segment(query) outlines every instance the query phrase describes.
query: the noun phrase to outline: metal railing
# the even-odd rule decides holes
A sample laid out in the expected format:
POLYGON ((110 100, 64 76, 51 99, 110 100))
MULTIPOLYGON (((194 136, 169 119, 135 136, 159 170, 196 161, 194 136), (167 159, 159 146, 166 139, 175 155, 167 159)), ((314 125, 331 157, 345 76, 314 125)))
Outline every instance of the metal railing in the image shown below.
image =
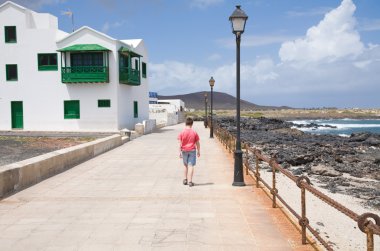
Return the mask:
POLYGON ((71 67, 61 67, 61 77, 62 83, 100 83, 109 82, 109 70, 108 66, 75 66, 71 67))
POLYGON ((127 67, 120 67, 119 70, 119 82, 124 84, 135 85, 140 85, 141 81, 140 80, 140 71, 136 69, 134 69, 127 67))
MULTIPOLYGON (((360 230, 367 235, 367 251, 374 251, 374 235, 380 235, 380 218, 378 215, 371 213, 366 213, 359 215, 321 192, 311 185, 309 178, 305 176, 296 176, 291 173, 278 164, 276 158, 270 158, 262 154, 261 151, 255 148, 251 148, 247 142, 242 142, 245 149, 244 163, 246 174, 252 176, 249 172, 253 173, 254 178, 256 182, 256 187, 260 188, 260 182, 269 190, 272 196, 272 207, 277 208, 277 199, 285 206, 294 217, 296 217, 301 228, 302 240, 302 244, 307 244, 307 237, 306 229, 328 250, 334 250, 321 236, 316 229, 311 226, 306 215, 306 190, 312 194, 317 198, 337 210, 344 214, 356 222, 360 230), (292 181, 300 188, 301 192, 301 216, 280 196, 277 188, 276 187, 276 172, 279 172, 292 181), (268 184, 260 175, 260 162, 266 162, 272 169, 272 185, 268 184), (255 165, 253 168, 249 160, 254 158, 255 165)), ((228 130, 221 128, 214 120, 214 125, 215 135, 226 148, 231 152, 233 152, 235 148, 235 136, 231 134, 228 130)))

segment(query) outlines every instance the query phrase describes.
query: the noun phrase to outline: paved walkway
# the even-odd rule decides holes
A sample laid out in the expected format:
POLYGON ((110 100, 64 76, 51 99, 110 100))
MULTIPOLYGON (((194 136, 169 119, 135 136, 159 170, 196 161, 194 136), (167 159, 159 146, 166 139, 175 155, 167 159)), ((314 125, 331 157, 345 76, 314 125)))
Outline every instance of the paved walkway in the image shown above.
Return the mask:
POLYGON ((271 203, 262 191, 249 185, 245 187, 231 187, 233 176, 232 172, 233 160, 226 153, 216 139, 209 139, 209 132, 199 122, 194 125, 201 138, 201 155, 195 173, 194 181, 196 185, 192 188, 182 185, 182 165, 178 155, 177 136, 184 124, 164 128, 158 132, 138 138, 119 147, 5 199, 0 202, 0 250, 197 250, 310 250, 311 246, 301 246, 299 234, 278 209, 271 209, 271 203))

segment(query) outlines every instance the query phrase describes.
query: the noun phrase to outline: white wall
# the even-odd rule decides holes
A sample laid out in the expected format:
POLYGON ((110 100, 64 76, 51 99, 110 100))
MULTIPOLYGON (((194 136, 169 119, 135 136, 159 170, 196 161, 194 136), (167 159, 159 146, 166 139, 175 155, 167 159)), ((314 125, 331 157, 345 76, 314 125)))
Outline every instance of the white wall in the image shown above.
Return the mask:
MULTIPOLYGON (((119 125, 120 129, 125 128, 132 130, 135 128, 135 124, 140 123, 144 120, 149 120, 149 83, 148 76, 144 79, 141 75, 141 84, 138 86, 134 86, 122 84, 118 84, 118 93, 119 115, 119 125), (138 101, 138 118, 134 118, 134 101, 138 101)), ((132 49, 138 54, 142 55, 139 69, 142 69, 142 62, 145 62, 147 65, 147 74, 149 71, 149 63, 148 54, 142 41, 137 47, 132 49)), ((121 42, 119 47, 122 46, 121 42)))
MULTIPOLYGON (((88 28, 81 29, 65 39, 57 42, 56 39, 61 37, 65 34, 57 28, 58 24, 56 17, 48 14, 40 14, 8 5, 0 10, 0 130, 11 130, 11 101, 23 101, 24 130, 63 131, 116 131, 123 128, 134 128, 134 124, 148 119, 148 79, 142 78, 141 86, 130 86, 119 84, 118 50, 123 43, 98 33, 88 28), (98 44, 111 50, 109 54, 110 83, 62 84, 61 79, 61 53, 55 50, 75 44, 98 44), (38 71, 37 53, 57 53, 58 63, 58 71, 38 71), (64 100, 80 100, 80 119, 64 119, 64 100), (17 34, 17 43, 4 43, 4 26, 16 26, 17 34), (18 64, 18 81, 6 81, 5 64, 18 64), (111 108, 98 108, 97 99, 111 99, 111 108), (139 107, 139 118, 133 118, 133 101, 138 101, 139 107)), ((148 57, 142 41, 135 51, 143 56, 142 61, 148 63, 148 57)))

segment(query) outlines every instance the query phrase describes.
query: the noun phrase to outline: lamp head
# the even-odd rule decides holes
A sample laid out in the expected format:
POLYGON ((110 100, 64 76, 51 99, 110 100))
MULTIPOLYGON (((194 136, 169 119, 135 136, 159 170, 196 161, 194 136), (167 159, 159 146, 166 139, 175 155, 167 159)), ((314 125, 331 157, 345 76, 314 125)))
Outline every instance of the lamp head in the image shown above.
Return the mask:
POLYGON ((210 87, 213 87, 215 83, 215 81, 212 76, 211 79, 209 81, 210 87))
POLYGON ((244 32, 245 28, 246 21, 248 18, 248 17, 243 10, 242 10, 240 5, 237 5, 236 8, 232 14, 229 18, 230 22, 231 20, 232 28, 232 32, 235 34, 239 33, 241 34, 244 32))

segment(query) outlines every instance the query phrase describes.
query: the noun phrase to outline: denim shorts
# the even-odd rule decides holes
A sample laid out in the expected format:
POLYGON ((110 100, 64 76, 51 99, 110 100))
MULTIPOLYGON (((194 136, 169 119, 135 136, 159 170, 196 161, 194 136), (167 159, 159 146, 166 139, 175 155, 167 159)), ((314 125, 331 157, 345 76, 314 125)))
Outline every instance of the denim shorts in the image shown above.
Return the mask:
POLYGON ((195 166, 196 164, 196 150, 192 150, 194 151, 182 151, 182 153, 183 161, 184 165, 190 165, 195 166))

